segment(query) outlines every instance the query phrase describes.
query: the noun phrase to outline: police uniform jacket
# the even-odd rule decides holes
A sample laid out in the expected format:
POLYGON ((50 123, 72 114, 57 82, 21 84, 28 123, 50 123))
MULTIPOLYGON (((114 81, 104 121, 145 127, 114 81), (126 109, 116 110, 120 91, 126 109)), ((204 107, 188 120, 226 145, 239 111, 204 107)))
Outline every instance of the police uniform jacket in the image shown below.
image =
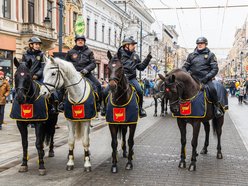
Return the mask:
POLYGON ((44 53, 42 51, 38 50, 33 51, 29 49, 30 50, 28 50, 24 53, 22 57, 22 61, 26 61, 26 62, 30 60, 31 58, 32 64, 30 71, 33 77, 33 75, 35 75, 39 78, 37 79, 41 79, 43 74, 44 64, 44 53))
POLYGON ((85 45, 82 47, 80 47, 76 45, 72 50, 68 51, 66 58, 67 61, 72 62, 72 63, 76 69, 76 70, 80 72, 81 71, 84 69, 86 69, 89 73, 96 68, 96 63, 93 52, 88 48, 89 47, 85 45))
POLYGON ((142 71, 147 67, 152 57, 150 56, 148 56, 142 63, 140 60, 139 56, 134 52, 130 52, 126 51, 122 48, 120 49, 121 55, 121 61, 124 67, 124 72, 127 78, 130 80, 134 78, 136 78, 136 69, 142 71))
POLYGON ((207 81, 211 80, 214 76, 215 77, 218 72, 219 69, 218 68, 217 60, 215 54, 211 52, 208 48, 203 49, 205 50, 199 51, 196 48, 194 52, 189 54, 187 59, 185 63, 182 68, 182 69, 190 72, 193 76, 197 78, 201 81, 204 79, 207 79, 207 81))

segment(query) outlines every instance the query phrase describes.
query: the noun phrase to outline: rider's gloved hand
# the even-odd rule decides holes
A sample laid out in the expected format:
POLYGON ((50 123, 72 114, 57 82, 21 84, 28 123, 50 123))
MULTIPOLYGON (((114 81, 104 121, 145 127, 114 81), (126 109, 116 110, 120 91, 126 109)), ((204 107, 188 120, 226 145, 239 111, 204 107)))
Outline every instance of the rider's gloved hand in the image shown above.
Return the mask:
POLYGON ((208 82, 208 78, 206 77, 204 78, 203 78, 201 82, 204 84, 206 84, 208 82))
POLYGON ((146 58, 148 59, 152 59, 152 56, 150 51, 146 58))
POLYGON ((83 75, 85 75, 89 73, 89 71, 85 69, 84 69, 80 71, 83 75))

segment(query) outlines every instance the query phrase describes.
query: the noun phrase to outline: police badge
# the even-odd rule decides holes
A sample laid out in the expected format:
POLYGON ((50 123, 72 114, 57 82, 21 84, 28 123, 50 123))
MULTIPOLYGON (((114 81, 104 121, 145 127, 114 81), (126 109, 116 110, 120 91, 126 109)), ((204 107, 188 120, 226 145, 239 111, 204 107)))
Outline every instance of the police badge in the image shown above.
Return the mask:
POLYGON ((39 60, 42 58, 39 56, 37 56, 36 59, 39 60))
POLYGON ((205 56, 204 54, 204 58, 207 59, 208 57, 207 53, 205 56))

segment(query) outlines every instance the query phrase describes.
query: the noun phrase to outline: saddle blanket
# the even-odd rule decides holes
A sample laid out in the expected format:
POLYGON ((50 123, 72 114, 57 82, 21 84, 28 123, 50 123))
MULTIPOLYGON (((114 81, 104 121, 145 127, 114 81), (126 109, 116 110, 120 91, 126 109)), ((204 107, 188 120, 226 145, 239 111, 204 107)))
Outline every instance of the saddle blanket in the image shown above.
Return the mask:
POLYGON ((95 95, 93 91, 90 91, 90 92, 86 99, 85 99, 80 103, 74 103, 68 98, 68 94, 66 97, 64 104, 64 114, 66 118, 67 119, 73 121, 88 121, 95 117, 97 113, 96 109, 95 96, 95 95))
POLYGON ((47 100, 42 96, 38 96, 34 102, 33 103, 19 104, 14 98, 14 102, 13 102, 10 114, 10 118, 14 119, 18 121, 44 121, 48 119, 48 111, 47 100))
POLYGON ((130 98, 126 104, 122 105, 115 105, 112 100, 112 95, 110 92, 108 99, 106 111, 106 120, 108 123, 109 124, 137 124, 139 113, 138 98, 136 93, 134 89, 133 88, 132 94, 130 97, 130 98))
POLYGON ((204 91, 199 91, 197 95, 191 99, 187 100, 181 100, 179 101, 180 105, 180 109, 179 113, 172 114, 173 117, 184 118, 203 118, 206 116, 207 108, 207 97, 205 89, 204 91))

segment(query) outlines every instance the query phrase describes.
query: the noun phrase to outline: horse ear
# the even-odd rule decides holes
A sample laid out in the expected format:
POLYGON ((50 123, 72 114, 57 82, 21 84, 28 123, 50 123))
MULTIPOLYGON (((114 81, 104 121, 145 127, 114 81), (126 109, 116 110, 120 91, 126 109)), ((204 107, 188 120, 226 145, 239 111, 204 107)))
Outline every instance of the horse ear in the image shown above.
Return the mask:
POLYGON ((50 57, 50 61, 53 63, 55 63, 55 61, 53 57, 50 57))
POLYGON ((172 83, 176 82, 175 81, 175 77, 176 78, 174 74, 172 74, 169 78, 169 82, 172 83))
POLYGON ((164 81, 165 81, 165 77, 161 74, 158 74, 159 78, 164 81))
POLYGON ((26 63, 27 67, 30 69, 32 65, 32 60, 30 58, 26 63))
POLYGON ((112 59, 112 55, 110 51, 108 49, 107 56, 110 61, 112 59))
POLYGON ((121 52, 122 51, 118 50, 117 55, 118 59, 121 60, 121 52))
POLYGON ((14 57, 14 64, 16 67, 17 68, 18 68, 20 64, 16 57, 14 57))

